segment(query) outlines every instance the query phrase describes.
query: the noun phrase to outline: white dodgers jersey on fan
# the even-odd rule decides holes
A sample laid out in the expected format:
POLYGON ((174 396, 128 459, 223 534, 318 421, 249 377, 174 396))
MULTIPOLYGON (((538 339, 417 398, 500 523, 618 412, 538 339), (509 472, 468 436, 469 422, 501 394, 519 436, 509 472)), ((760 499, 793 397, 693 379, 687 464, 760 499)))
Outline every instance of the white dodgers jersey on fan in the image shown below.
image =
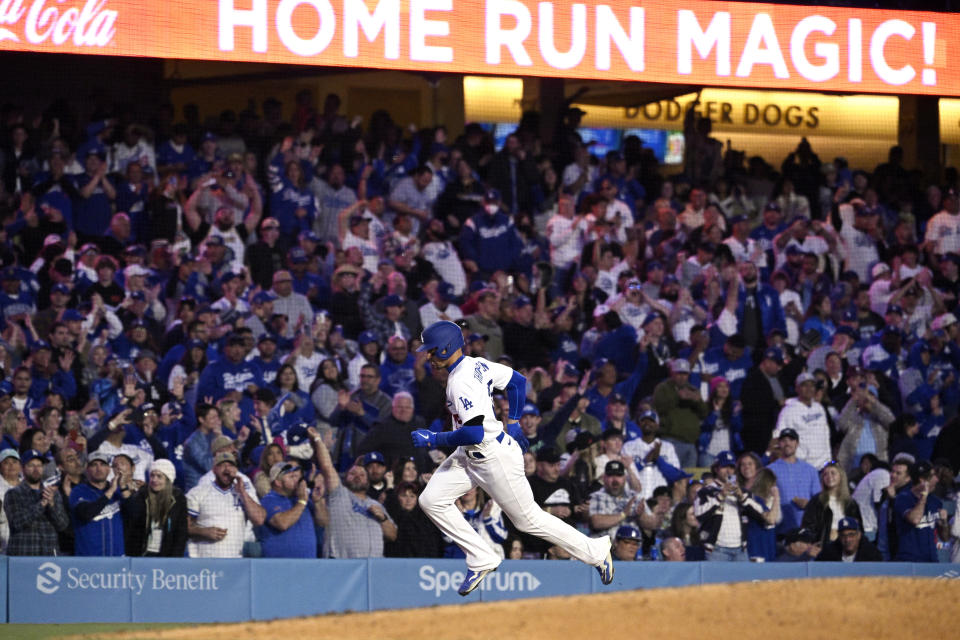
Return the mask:
POLYGON ((492 397, 494 389, 505 389, 514 374, 513 368, 484 359, 464 356, 449 375, 446 388, 447 394, 447 407, 453 417, 454 429, 458 429, 467 421, 479 415, 483 415, 484 440, 493 439, 503 431, 503 424, 495 418, 492 397))

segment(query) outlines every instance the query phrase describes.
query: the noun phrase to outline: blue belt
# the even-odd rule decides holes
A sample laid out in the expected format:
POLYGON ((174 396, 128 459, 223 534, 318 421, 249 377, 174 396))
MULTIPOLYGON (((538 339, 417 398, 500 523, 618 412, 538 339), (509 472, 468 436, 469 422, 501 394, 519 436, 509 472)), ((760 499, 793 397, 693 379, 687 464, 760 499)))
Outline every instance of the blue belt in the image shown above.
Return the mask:
MULTIPOLYGON (((484 456, 480 453, 475 451, 471 452, 467 451, 467 455, 475 459, 484 459, 484 456)), ((496 438, 497 443, 502 443, 506 434, 505 432, 501 432, 496 438)))

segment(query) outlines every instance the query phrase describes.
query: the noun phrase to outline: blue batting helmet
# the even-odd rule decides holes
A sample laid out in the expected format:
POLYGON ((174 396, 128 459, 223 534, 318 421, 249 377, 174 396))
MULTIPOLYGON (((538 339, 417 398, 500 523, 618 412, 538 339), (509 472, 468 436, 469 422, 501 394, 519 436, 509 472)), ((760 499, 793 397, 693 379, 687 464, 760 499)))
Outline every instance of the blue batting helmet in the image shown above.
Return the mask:
POLYGON ((465 346, 462 331, 455 323, 448 321, 437 321, 424 330, 421 335, 422 344, 416 351, 428 351, 436 349, 436 357, 443 361, 465 346))

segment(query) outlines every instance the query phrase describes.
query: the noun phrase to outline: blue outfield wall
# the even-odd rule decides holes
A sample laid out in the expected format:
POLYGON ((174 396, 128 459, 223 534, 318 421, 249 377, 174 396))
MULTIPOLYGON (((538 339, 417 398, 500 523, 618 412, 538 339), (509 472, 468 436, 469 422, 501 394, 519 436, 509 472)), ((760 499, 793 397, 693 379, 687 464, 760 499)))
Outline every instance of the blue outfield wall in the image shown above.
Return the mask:
POLYGON ((949 579, 960 578, 960 565, 888 563, 685 563, 617 562, 614 583, 604 587, 594 569, 573 561, 507 561, 466 599, 455 593, 466 568, 461 560, 429 559, 313 560, 236 559, 232 560, 50 557, 36 558, 0 557, 0 619, 13 623, 130 622, 225 622, 261 620, 350 611, 367 611, 463 603, 732 582, 844 576, 917 576, 949 579))

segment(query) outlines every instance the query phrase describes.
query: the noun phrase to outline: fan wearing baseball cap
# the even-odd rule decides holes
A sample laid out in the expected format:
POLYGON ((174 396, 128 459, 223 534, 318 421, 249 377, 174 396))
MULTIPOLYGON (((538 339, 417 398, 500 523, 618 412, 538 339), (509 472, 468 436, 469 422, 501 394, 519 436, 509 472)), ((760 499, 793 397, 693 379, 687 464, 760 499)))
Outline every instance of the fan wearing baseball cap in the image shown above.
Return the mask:
POLYGON ((118 487, 120 475, 116 474, 108 481, 111 468, 111 457, 102 451, 95 451, 88 456, 85 481, 74 487, 70 494, 70 508, 75 536, 74 555, 79 556, 122 556, 125 552, 123 520, 120 510, 121 497, 118 487))
POLYGON ((229 451, 220 451, 213 459, 214 482, 200 482, 186 494, 189 538, 187 548, 189 557, 220 558, 241 557, 247 525, 260 526, 266 521, 266 514, 255 492, 248 491, 245 482, 239 477, 237 457, 229 451))
POLYGON ((838 524, 838 539, 828 543, 817 556, 815 561, 870 562, 879 562, 883 560, 882 555, 874 545, 864 536, 859 523, 854 517, 843 517, 838 524))
POLYGON ((776 439, 784 429, 791 428, 798 434, 800 444, 796 456, 817 468, 822 466, 831 458, 830 431, 824 406, 814 399, 816 391, 816 380, 812 374, 803 371, 795 380, 796 398, 787 399, 778 417, 773 435, 776 439))
POLYGON ((20 456, 23 472, 23 481, 5 494, 3 507, 10 525, 10 537, 7 547, 7 554, 13 556, 31 556, 58 555, 58 533, 70 528, 70 519, 61 496, 56 486, 43 486, 43 474, 46 457, 37 450, 27 450, 20 456))
POLYGON ((627 486, 627 468, 620 459, 612 459, 606 463, 602 479, 603 487, 589 495, 589 521, 592 535, 607 534, 613 541, 623 526, 640 527, 639 519, 644 513, 642 498, 627 486))
POLYGON ((778 535, 783 535, 796 528, 800 527, 805 509, 810 499, 820 491, 820 482, 817 470, 811 465, 797 457, 799 442, 799 436, 793 428, 785 428, 780 432, 777 444, 779 456, 768 468, 776 475, 778 489, 780 494, 782 519, 777 528, 778 535))
POLYGON ((736 458, 731 451, 722 451, 717 456, 711 468, 715 476, 713 480, 698 491, 694 507, 695 514, 701 524, 701 538, 706 551, 706 561, 748 561, 746 550, 746 523, 748 517, 757 520, 763 520, 763 508, 748 491, 744 491, 738 486, 736 476, 736 458))

